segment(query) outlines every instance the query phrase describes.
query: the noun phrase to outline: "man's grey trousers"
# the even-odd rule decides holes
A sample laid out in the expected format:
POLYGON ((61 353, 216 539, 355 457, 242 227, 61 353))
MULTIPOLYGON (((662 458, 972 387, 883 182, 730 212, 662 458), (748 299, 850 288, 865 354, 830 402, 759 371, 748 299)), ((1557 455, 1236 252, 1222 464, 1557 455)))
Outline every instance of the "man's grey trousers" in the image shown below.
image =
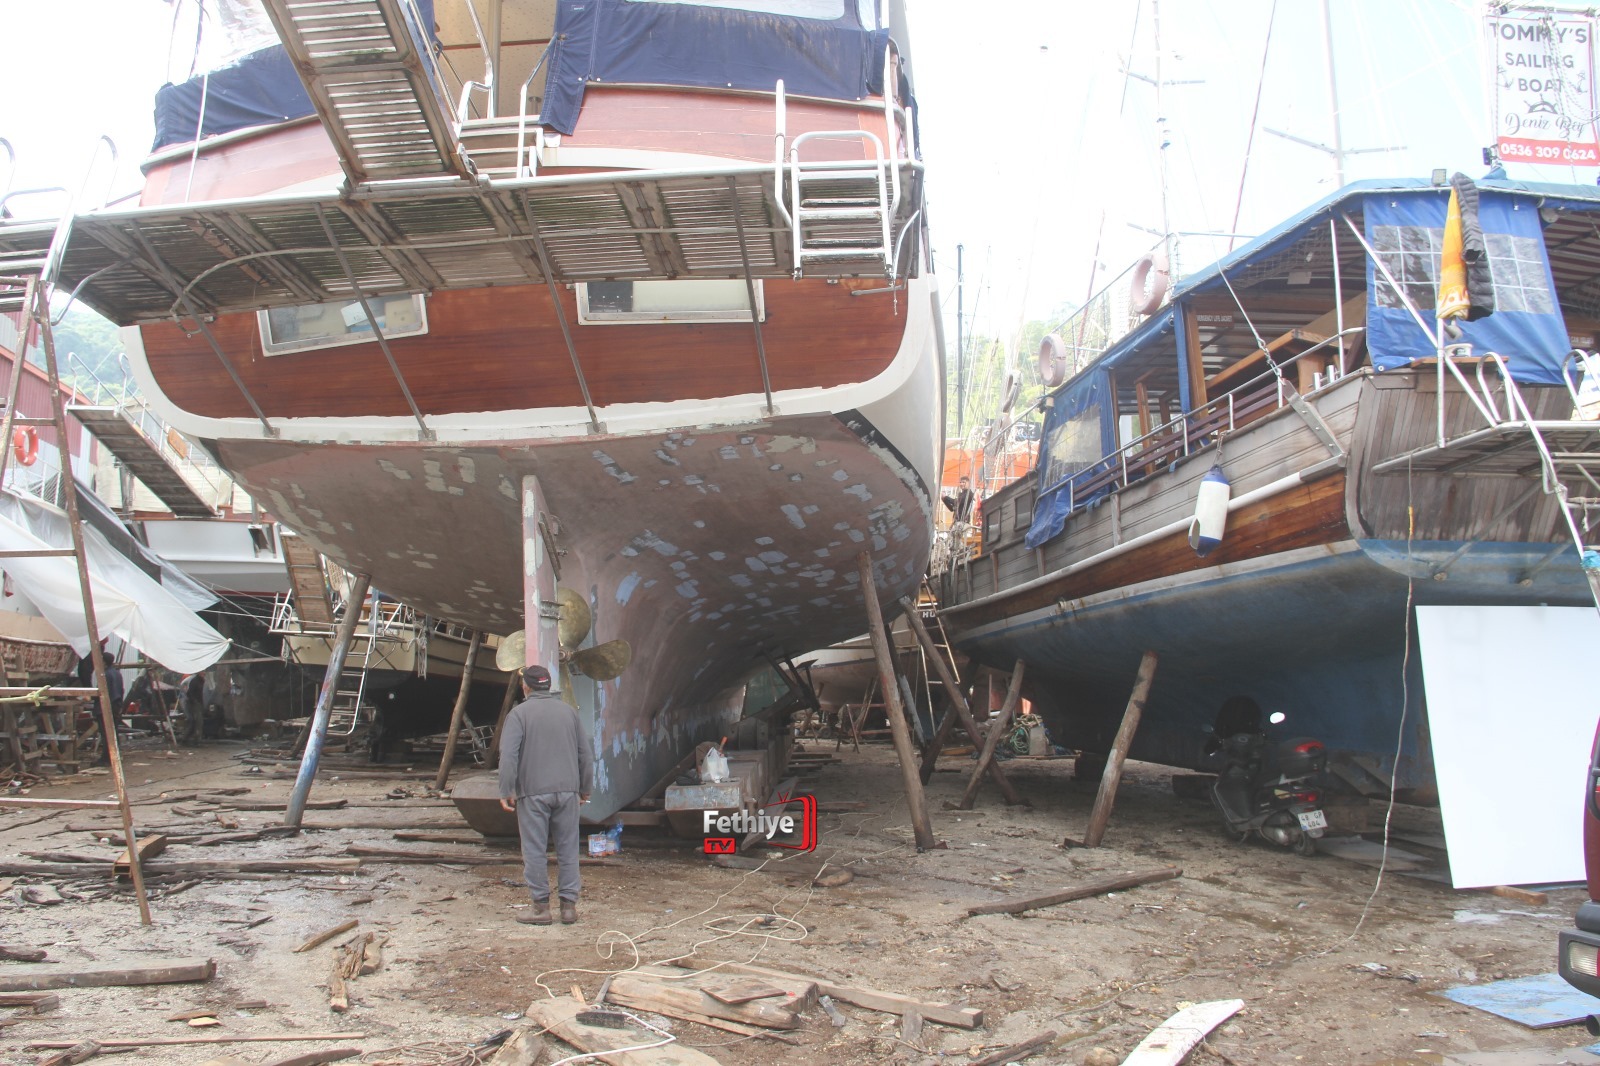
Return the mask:
POLYGON ((559 865, 559 898, 574 902, 578 901, 581 888, 579 860, 579 797, 577 793, 567 792, 520 797, 516 802, 516 808, 526 882, 534 901, 547 901, 550 896, 547 850, 553 844, 559 865))

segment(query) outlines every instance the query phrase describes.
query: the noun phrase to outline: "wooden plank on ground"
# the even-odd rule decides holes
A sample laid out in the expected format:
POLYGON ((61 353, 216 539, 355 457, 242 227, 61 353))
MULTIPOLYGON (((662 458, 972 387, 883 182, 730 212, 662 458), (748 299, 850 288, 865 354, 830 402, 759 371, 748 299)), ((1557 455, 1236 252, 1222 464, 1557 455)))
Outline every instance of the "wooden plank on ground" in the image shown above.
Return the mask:
POLYGON ((676 1043, 609 1056, 603 1053, 663 1039, 656 1034, 630 1029, 611 1029, 577 1023, 576 1016, 585 1007, 569 996, 534 1001, 526 1011, 528 1018, 581 1052, 598 1053, 604 1061, 622 1066, 718 1066, 716 1059, 685 1045, 676 1043))
MULTIPOLYGON (((10 992, 77 987, 146 985, 207 981, 216 975, 216 962, 211 959, 187 959, 168 962, 159 965, 136 967, 116 967, 106 966, 69 969, 49 965, 13 968, 0 972, 0 991, 10 992)), ((54 1046, 64 1048, 72 1046, 71 1042, 54 1046)))
POLYGON ((617 974, 612 979, 607 998, 622 1004, 649 1011, 671 1015, 675 1009, 686 1010, 703 1017, 725 1018, 736 1022, 776 1029, 792 1030, 800 1026, 796 1011, 778 1002, 760 1000, 738 1004, 729 1004, 720 1001, 695 984, 693 978, 675 980, 629 972, 617 974))
POLYGON ((1157 869, 1103 879, 1044 895, 977 906, 967 909, 968 916, 1000 914, 1015 914, 1115 891, 1119 891, 1181 876, 1182 870, 1176 866, 1157 869))
POLYGON ((1194 1047, 1200 1043, 1209 1032, 1244 1007, 1243 1000, 1234 999, 1196 1004, 1179 1011, 1146 1036, 1134 1050, 1123 1060, 1123 1066, 1177 1066, 1194 1047))
POLYGON ((300 953, 307 952, 336 937, 357 927, 361 921, 357 918, 352 918, 333 927, 324 930, 310 937, 295 948, 294 953, 300 953))
MULTIPOLYGON (((298 1033, 238 1034, 168 1038, 124 1038, 100 1040, 99 1045, 105 1049, 126 1049, 147 1047, 246 1042, 291 1042, 333 1040, 363 1040, 367 1034, 360 1032, 298 1033)), ((76 1045, 71 1041, 39 1041, 24 1045, 29 1050, 65 1049, 76 1045)))
POLYGON ((824 978, 793 973, 754 964, 729 962, 716 964, 716 972, 743 973, 779 980, 800 981, 815 981, 819 994, 866 1008, 900 1016, 910 1009, 916 1010, 925 1020, 965 1029, 976 1029, 983 1025, 984 1014, 982 1009, 921 1001, 909 996, 843 984, 824 978))
MULTIPOLYGON (((149 860, 161 854, 167 848, 168 838, 162 834, 152 834, 147 836, 136 837, 139 862, 142 871, 149 860)), ((119 878, 130 877, 132 860, 129 849, 125 848, 114 862, 114 873, 119 878)))

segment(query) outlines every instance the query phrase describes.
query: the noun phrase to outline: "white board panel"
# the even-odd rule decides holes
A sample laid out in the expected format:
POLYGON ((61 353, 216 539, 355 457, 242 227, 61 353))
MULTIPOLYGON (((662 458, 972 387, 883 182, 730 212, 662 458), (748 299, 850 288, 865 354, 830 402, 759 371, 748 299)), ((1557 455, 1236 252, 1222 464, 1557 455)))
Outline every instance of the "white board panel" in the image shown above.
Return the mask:
POLYGON ((1600 616, 1591 608, 1418 606, 1416 612, 1430 734, 1453 885, 1458 888, 1583 880, 1582 814, 1589 754, 1600 712, 1594 676, 1600 644, 1600 616))

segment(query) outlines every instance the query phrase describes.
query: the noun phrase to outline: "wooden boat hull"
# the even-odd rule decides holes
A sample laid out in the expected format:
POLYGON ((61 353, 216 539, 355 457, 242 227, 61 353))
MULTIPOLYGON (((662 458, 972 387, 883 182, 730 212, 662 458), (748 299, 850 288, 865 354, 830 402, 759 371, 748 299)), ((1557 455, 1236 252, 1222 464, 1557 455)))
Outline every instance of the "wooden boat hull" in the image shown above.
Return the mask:
MULTIPOLYGON (((1306 422, 1287 408, 1231 438, 1226 447, 1235 497, 1289 480, 1281 489, 1231 511, 1221 546, 1204 558, 1192 551, 1181 522, 1214 455, 1205 451, 1072 516, 1065 534, 1036 551, 1014 538, 945 576, 947 624, 957 645, 988 666, 1006 670, 1018 657, 1028 661, 1027 694, 1062 743, 1093 753, 1110 750, 1143 650, 1159 653, 1157 674, 1131 754, 1155 762, 1204 770, 1203 746, 1224 700, 1241 694, 1287 716, 1294 733, 1317 736, 1327 744, 1332 769, 1347 786, 1386 794, 1391 774, 1404 797, 1424 803, 1435 798, 1419 647, 1408 605, 1584 605, 1591 600, 1573 547, 1561 545, 1554 505, 1538 494, 1485 528, 1484 521, 1523 490, 1519 483, 1465 484, 1454 478, 1374 474, 1371 466, 1427 438, 1435 426, 1406 416, 1428 372, 1353 375, 1310 398, 1346 454, 1334 463, 1306 422), (1310 470, 1304 481, 1284 475, 1310 470)), ((1554 413, 1565 398, 1551 390, 1536 400, 1554 413)), ((992 508, 1014 506, 1013 491, 992 498, 992 508)))

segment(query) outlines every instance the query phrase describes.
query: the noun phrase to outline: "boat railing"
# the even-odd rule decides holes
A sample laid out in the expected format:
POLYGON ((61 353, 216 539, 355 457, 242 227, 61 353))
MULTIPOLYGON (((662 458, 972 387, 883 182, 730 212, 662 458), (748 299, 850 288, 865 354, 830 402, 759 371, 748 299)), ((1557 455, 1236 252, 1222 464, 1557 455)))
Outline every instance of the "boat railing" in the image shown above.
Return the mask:
POLYGON ((80 389, 94 406, 117 408, 165 461, 198 488, 203 488, 211 505, 220 506, 232 503, 234 482, 203 449, 194 445, 156 413, 142 394, 107 382, 75 352, 68 352, 67 359, 69 365, 75 362, 78 370, 93 384, 92 392, 80 389))
POLYGON ((1574 408, 1580 418, 1593 417, 1585 414, 1585 409, 1595 405, 1600 398, 1600 353, 1573 348, 1563 361, 1561 376, 1573 401, 1574 408), (1586 399, 1583 395, 1583 387, 1586 382, 1595 392, 1586 399), (1578 364, 1576 377, 1572 372, 1575 359, 1578 364))
MULTIPOLYGON (((1206 403, 1162 423, 1094 463, 1065 475, 1040 491, 1040 496, 1066 488, 1069 514, 1109 492, 1119 491, 1159 470, 1215 445, 1223 438, 1269 412, 1292 406, 1298 395, 1284 370, 1347 338, 1364 332, 1364 327, 1351 327, 1295 355, 1274 362, 1265 370, 1206 403)), ((1314 374, 1314 391, 1332 385, 1346 376, 1337 359, 1325 371, 1314 374)))
POLYGON ((517 177, 530 177, 537 171, 539 150, 543 145, 544 128, 536 122, 538 115, 529 115, 529 101, 532 84, 539 74, 555 45, 555 39, 547 45, 519 90, 519 109, 516 148, 517 177), (535 142, 532 146, 527 145, 528 126, 530 119, 535 120, 534 132, 535 142))

